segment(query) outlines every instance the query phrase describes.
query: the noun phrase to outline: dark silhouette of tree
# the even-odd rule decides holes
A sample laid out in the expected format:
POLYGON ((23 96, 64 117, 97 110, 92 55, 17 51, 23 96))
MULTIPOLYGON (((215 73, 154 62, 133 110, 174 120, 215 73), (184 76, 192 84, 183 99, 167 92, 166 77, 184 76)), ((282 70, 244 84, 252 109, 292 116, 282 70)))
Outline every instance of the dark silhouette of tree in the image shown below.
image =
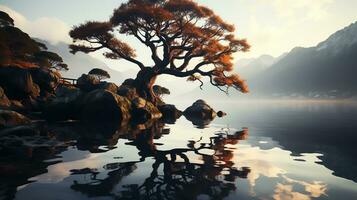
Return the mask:
POLYGON ((92 68, 94 69, 90 70, 88 74, 93 76, 97 78, 98 80, 102 80, 105 79, 110 78, 110 76, 108 72, 102 69, 98 68, 92 68))
POLYGON ((228 93, 228 88, 232 87, 242 92, 249 92, 245 83, 237 74, 229 74, 233 69, 233 54, 239 51, 248 51, 250 46, 245 40, 237 39, 234 35, 234 26, 225 22, 209 8, 200 5, 190 0, 129 0, 114 11, 113 15, 108 22, 90 21, 75 27, 69 32, 74 41, 70 47, 72 53, 81 52, 88 53, 100 50, 107 50, 103 56, 112 59, 123 59, 132 63, 141 68, 135 80, 135 86, 141 96, 155 103, 156 97, 152 88, 158 75, 164 74, 182 77, 196 77, 208 77, 211 84, 228 93), (153 66, 146 66, 136 58, 135 50, 128 44, 116 37, 116 33, 132 36, 146 46, 151 53, 151 57, 154 62, 153 66))
POLYGON ((17 66, 25 68, 32 67, 41 67, 60 70, 67 70, 68 66, 64 63, 61 57, 55 53, 47 51, 47 47, 43 44, 33 39, 27 34, 22 31, 18 28, 14 26, 14 22, 12 18, 6 13, 1 11, 0 14, 0 66, 17 66))
POLYGON ((2 11, 0 11, 0 26, 14 26, 14 20, 6 13, 2 11))

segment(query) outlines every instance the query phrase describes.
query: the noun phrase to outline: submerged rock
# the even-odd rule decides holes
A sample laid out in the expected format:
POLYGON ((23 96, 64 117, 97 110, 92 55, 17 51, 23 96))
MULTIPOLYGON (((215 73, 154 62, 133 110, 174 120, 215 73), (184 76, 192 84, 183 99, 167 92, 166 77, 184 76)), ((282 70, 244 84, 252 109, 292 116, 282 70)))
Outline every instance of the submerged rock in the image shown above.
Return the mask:
POLYGON ((30 119, 29 119, 23 115, 18 113, 14 111, 6 110, 0 110, 0 128, 5 127, 10 127, 22 125, 28 124, 31 122, 30 119))
POLYGON ((118 95, 107 90, 102 90, 98 89, 91 92, 86 95, 82 103, 83 107, 81 116, 84 121, 94 122, 92 121, 102 122, 115 121, 128 120, 130 117, 131 102, 126 98, 118 95))

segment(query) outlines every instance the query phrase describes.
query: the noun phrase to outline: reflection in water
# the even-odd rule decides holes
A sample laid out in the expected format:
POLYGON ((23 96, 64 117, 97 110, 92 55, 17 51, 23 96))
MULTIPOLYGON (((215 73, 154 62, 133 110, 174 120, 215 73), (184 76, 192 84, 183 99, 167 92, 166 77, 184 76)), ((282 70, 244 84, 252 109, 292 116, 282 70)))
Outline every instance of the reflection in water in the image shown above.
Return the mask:
POLYGON ((280 183, 276 186, 275 190, 274 199, 278 200, 289 199, 293 200, 306 199, 311 199, 311 197, 316 198, 321 197, 322 195, 326 196, 327 185, 322 182, 318 181, 314 181, 310 183, 303 181, 299 181, 289 178, 284 175, 283 178, 285 179, 286 183, 285 185, 280 183), (300 185, 304 187, 304 192, 308 194, 305 194, 293 191, 294 184, 296 185, 300 185))
POLYGON ((137 168, 136 164, 144 161, 149 157, 155 159, 149 177, 147 177, 141 185, 137 184, 128 184, 123 186, 124 190, 115 196, 126 199, 195 199, 200 195, 206 195, 214 199, 222 199, 227 196, 231 191, 236 189, 234 183, 237 177, 246 178, 250 170, 244 167, 240 169, 235 168, 232 160, 233 154, 231 150, 224 149, 226 144, 237 144, 238 141, 245 138, 248 133, 248 129, 230 134, 227 132, 218 132, 215 136, 211 137, 209 143, 202 143, 199 141, 189 141, 186 148, 176 148, 169 150, 158 150, 153 140, 160 132, 160 124, 156 124, 149 129, 145 129, 136 134, 136 137, 128 144, 134 146, 139 150, 140 160, 136 162, 114 163, 105 165, 105 168, 114 169, 108 173, 106 178, 102 179, 97 179, 96 172, 90 172, 90 181, 86 183, 79 183, 75 181, 71 188, 76 191, 84 193, 91 197, 98 196, 104 196, 112 191, 115 186, 120 182, 122 178, 130 174, 137 168), (191 162, 187 154, 191 152, 200 156, 201 163, 191 162), (200 153, 205 150, 213 150, 212 154, 200 153))
POLYGON ((314 108, 304 112, 298 107, 286 112, 275 107, 273 110, 263 109, 256 113, 246 113, 242 119, 242 113, 233 114, 220 124, 234 124, 233 127, 250 126, 237 131, 229 127, 212 124, 204 129, 193 128, 191 123, 182 118, 172 125, 166 125, 159 121, 150 121, 144 124, 106 124, 87 126, 75 123, 51 124, 38 124, 34 130, 28 127, 20 127, 21 131, 13 131, 12 135, 0 134, 0 199, 86 199, 90 198, 107 199, 274 199, 278 200, 315 199, 356 199, 357 194, 355 157, 354 149, 356 125, 346 122, 349 118, 353 118, 355 114, 343 115, 335 110, 332 112, 321 109, 317 110, 321 115, 316 114, 314 108), (317 120, 329 119, 336 115, 340 119, 323 125, 317 120), (259 118, 262 113, 267 116, 263 118, 259 118), (251 121, 246 121, 249 116, 251 121))

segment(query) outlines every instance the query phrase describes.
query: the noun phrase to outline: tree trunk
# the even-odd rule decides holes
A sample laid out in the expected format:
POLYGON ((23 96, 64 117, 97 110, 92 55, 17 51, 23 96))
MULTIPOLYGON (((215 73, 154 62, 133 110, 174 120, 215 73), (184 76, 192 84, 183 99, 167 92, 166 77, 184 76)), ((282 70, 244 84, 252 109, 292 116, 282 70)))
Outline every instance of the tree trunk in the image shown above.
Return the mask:
POLYGON ((153 86, 155 82, 157 77, 157 73, 151 68, 145 68, 141 70, 140 70, 135 80, 135 86, 139 96, 151 102, 155 105, 157 105, 158 101, 158 98, 153 91, 153 86))

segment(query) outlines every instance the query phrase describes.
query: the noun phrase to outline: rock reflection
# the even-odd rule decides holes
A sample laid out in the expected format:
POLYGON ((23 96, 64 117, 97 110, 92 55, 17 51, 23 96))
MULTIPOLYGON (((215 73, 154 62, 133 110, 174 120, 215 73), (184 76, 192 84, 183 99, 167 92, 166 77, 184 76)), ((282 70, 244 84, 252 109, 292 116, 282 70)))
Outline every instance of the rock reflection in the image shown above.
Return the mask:
POLYGON ((236 144, 240 140, 246 138, 248 131, 247 129, 231 134, 227 132, 218 132, 215 136, 211 138, 209 143, 200 143, 200 141, 189 141, 186 148, 177 148, 169 150, 158 150, 153 139, 159 139, 161 135, 170 132, 161 124, 158 121, 149 128, 141 130, 137 129, 121 137, 130 139, 129 145, 135 146, 139 151, 140 160, 134 162, 112 163, 105 165, 104 168, 110 171, 106 178, 98 179, 95 172, 88 171, 91 175, 90 181, 85 183, 80 183, 75 180, 71 188, 76 191, 79 191, 91 197, 95 197, 112 195, 122 199, 195 199, 199 196, 204 194, 209 196, 213 199, 222 199, 227 196, 236 189, 235 180, 238 178, 246 178, 251 169, 244 167, 240 169, 233 167, 233 152, 225 148, 225 144, 236 144), (124 184, 121 190, 117 192, 113 192, 113 190, 123 178, 134 171, 139 163, 143 162, 148 158, 154 158, 151 171, 150 176, 146 178, 142 184, 124 184), (193 153, 200 157, 201 162, 190 161, 189 153, 193 153), (205 150, 212 150, 213 154, 207 154, 201 153, 205 150))

